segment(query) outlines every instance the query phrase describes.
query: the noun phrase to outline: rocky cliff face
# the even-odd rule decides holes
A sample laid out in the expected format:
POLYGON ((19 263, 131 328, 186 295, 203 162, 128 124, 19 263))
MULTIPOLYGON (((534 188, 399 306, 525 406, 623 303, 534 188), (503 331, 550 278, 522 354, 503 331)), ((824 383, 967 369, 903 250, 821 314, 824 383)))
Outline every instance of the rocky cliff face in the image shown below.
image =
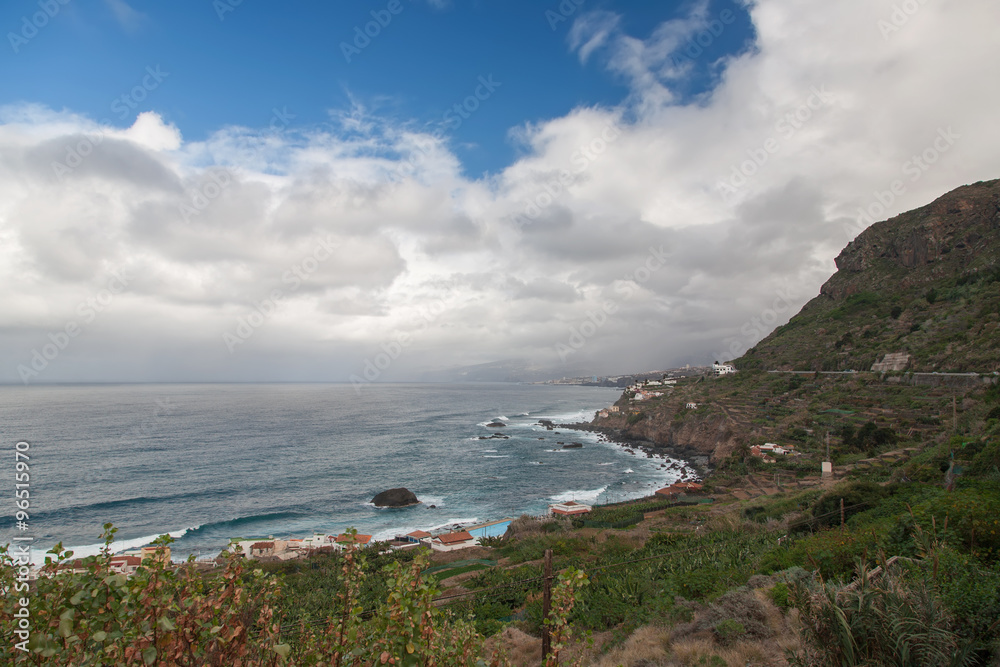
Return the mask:
POLYGON ((786 325, 779 327, 736 362, 743 369, 785 370, 866 371, 887 354, 907 354, 911 362, 906 370, 932 372, 991 372, 1000 369, 1000 185, 1000 179, 957 188, 928 205, 869 226, 836 257, 837 272, 822 286, 820 295, 811 301, 786 325))
POLYGON ((945 195, 928 205, 875 224, 866 229, 842 251, 835 261, 838 271, 821 289, 821 294, 836 299, 877 287, 887 287, 886 279, 900 279, 891 289, 896 292, 941 276, 967 273, 996 265, 1000 248, 1000 179, 961 187, 945 195))

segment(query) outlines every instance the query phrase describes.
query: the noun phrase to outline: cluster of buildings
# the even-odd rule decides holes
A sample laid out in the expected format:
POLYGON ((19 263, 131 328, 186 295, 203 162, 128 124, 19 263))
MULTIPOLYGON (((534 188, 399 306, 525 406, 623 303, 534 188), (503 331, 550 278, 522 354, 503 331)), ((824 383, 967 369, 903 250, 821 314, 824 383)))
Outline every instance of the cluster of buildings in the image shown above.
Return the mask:
MULTIPOLYGON (((116 574, 132 575, 146 560, 159 561, 169 565, 171 561, 171 551, 169 546, 146 546, 139 549, 131 549, 112 556, 109 565, 109 569, 116 574)), ((78 574, 86 572, 87 568, 83 559, 78 558, 63 563, 58 566, 57 572, 61 574, 78 574)), ((37 569, 32 569, 30 580, 37 579, 39 573, 37 569)))
POLYGON ((382 551, 403 550, 426 546, 435 551, 451 551, 481 545, 481 539, 504 535, 513 519, 509 518, 480 524, 463 529, 434 534, 419 529, 403 535, 397 535, 390 541, 375 541, 372 535, 344 533, 335 536, 319 533, 306 538, 276 539, 272 537, 264 538, 240 538, 231 540, 227 551, 240 554, 248 559, 289 560, 304 557, 314 553, 331 552, 341 552, 349 550, 376 547, 382 551))

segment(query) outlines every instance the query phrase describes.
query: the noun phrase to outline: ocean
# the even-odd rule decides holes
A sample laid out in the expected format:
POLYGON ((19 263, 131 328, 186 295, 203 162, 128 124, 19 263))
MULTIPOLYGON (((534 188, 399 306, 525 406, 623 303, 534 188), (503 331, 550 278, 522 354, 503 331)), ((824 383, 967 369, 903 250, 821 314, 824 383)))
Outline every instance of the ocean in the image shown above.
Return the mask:
MULTIPOLYGON (((499 384, 372 384, 359 392, 344 384, 147 384, 0 387, 0 449, 13 472, 15 442, 30 443, 30 514, 28 534, 35 537, 34 562, 57 541, 81 555, 97 552, 103 523, 117 526, 115 549, 135 548, 166 532, 175 537, 173 556, 214 557, 232 538, 308 536, 316 532, 336 534, 352 526, 381 540, 417 529, 431 530, 529 513, 543 514, 551 502, 571 499, 602 503, 644 496, 678 478, 678 473, 658 467, 665 461, 631 453, 588 432, 544 429, 536 423, 542 418, 564 423, 591 420, 595 411, 618 400, 620 389, 566 386, 499 384), (401 486, 415 492, 423 504, 401 509, 379 509, 369 503, 377 492, 401 486), (564 449, 558 443, 582 442, 580 449, 564 449), (500 431, 510 439, 478 439, 500 431), (486 428, 496 418, 507 424, 506 428, 486 428)), ((14 505, 10 500, 9 518, 0 528, 0 545, 14 537, 14 505)))

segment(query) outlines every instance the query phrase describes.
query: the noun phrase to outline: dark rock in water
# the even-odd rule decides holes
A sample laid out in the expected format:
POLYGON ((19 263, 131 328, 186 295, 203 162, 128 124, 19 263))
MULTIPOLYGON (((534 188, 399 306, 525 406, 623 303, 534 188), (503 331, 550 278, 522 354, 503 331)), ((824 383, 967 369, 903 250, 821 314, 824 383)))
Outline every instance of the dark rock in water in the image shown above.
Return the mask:
POLYGON ((491 428, 501 428, 506 426, 506 424, 497 420, 493 421, 493 422, 486 424, 486 427, 491 428))
POLYGON ((546 438, 542 437, 539 437, 538 440, 543 440, 546 438))
POLYGON ((405 507, 421 503, 415 494, 405 488, 400 487, 381 492, 372 499, 372 503, 378 507, 405 507))
POLYGON ((582 443, 578 443, 574 442, 574 443, 564 445, 562 449, 568 449, 581 448, 583 447, 582 443))
POLYGON ((560 441, 555 444, 562 445, 565 444, 562 441, 560 441))
POLYGON ((537 422, 539 425, 546 426, 553 426, 553 422, 550 420, 545 419, 541 419, 537 422))
POLYGON ((436 509, 436 505, 433 504, 428 506, 429 509, 436 509))

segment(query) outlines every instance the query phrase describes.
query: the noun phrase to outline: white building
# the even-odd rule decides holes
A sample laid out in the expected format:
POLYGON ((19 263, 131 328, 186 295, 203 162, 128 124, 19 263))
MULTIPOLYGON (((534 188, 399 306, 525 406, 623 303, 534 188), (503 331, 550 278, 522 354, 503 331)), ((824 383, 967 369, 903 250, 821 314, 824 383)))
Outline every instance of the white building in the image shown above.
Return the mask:
POLYGON ((735 374, 737 371, 733 365, 729 364, 725 364, 713 363, 713 371, 715 375, 720 376, 720 375, 735 374))
POLYGON ((586 514, 592 510, 592 506, 571 500, 560 503, 549 505, 550 515, 572 516, 586 514))

